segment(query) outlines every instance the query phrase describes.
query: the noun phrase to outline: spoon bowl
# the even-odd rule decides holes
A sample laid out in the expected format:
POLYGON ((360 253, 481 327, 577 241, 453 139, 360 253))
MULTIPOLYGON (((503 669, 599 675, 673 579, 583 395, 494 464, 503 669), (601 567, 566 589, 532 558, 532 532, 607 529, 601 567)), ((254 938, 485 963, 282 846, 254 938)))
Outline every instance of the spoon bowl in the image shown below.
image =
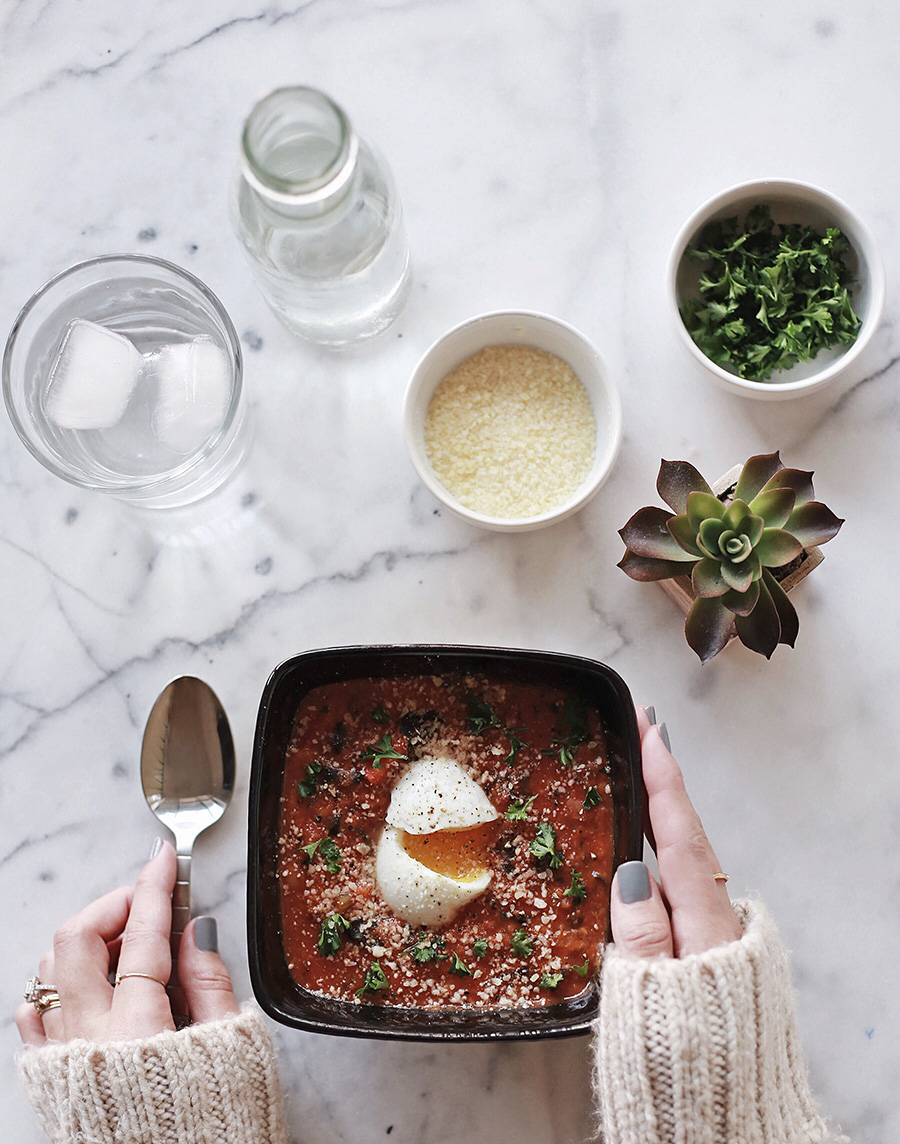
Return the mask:
POLYGON ((190 876, 193 845, 198 835, 222 816, 232 797, 235 775, 235 755, 232 735, 225 711, 214 692, 204 681, 192 676, 181 676, 169 683, 156 700, 147 721, 141 751, 141 781, 146 800, 152 812, 174 835, 177 858, 177 877, 172 899, 172 946, 173 966, 170 984, 177 984, 177 960, 181 936, 190 919, 190 876))

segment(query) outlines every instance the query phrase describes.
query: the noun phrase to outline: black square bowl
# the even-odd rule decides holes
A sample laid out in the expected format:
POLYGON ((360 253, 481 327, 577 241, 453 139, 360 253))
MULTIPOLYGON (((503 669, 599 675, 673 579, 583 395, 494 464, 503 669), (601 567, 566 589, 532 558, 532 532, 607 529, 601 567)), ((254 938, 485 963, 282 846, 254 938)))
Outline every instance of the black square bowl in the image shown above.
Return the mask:
POLYGON ((622 679, 606 665, 583 658, 537 651, 450 646, 371 646, 318 650, 297 655, 278 666, 268 680, 260 704, 253 751, 249 806, 248 877, 248 941, 250 974, 256 998, 269 1017, 294 1028, 339 1035, 416 1040, 508 1040, 570 1035, 585 1032, 599 1009, 599 981, 594 977, 578 996, 550 1006, 515 1009, 429 1009, 381 1005, 362 1005, 319 996, 297 985, 288 970, 283 949, 280 892, 277 875, 280 810, 286 754, 297 709, 307 692, 323 684, 353 679, 399 677, 450 672, 482 675, 497 683, 506 680, 574 691, 600 712, 607 741, 614 812, 614 865, 642 857, 640 744, 632 698, 622 679))

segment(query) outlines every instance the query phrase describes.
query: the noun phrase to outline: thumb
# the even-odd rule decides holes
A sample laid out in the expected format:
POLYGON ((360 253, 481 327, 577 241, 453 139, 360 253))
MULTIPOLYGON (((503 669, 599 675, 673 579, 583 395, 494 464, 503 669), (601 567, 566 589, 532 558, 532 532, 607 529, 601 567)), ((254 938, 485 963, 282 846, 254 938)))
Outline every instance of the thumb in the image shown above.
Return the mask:
POLYGON ((674 951, 672 929, 668 913, 659 888, 643 861, 633 861, 620 865, 613 882, 611 901, 611 928, 616 949, 625 955, 638 958, 649 958, 657 956, 673 957, 674 951))
POLYGON ((181 940, 178 959, 179 979, 193 1022, 201 1022, 218 1019, 239 1012, 230 976, 218 952, 218 938, 215 918, 207 916, 193 919, 186 928, 181 940))

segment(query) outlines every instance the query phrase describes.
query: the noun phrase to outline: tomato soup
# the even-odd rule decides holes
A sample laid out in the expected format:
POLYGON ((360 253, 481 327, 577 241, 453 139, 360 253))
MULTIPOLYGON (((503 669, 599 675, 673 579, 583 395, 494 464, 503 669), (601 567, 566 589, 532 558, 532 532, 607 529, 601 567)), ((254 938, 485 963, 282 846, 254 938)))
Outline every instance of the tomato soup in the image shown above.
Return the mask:
POLYGON ((606 745, 599 712, 575 694, 535 686, 450 674, 343 681, 314 688, 300 702, 287 752, 280 815, 278 871, 286 961, 296 983, 315 993, 356 1003, 437 1008, 499 1008, 545 1006, 582 993, 597 970, 607 929, 614 842, 614 819, 606 745), (415 782, 421 772, 443 782, 417 807, 415 782), (457 794, 474 816, 462 829, 454 817, 457 794), (395 825, 401 790, 412 827, 395 825))

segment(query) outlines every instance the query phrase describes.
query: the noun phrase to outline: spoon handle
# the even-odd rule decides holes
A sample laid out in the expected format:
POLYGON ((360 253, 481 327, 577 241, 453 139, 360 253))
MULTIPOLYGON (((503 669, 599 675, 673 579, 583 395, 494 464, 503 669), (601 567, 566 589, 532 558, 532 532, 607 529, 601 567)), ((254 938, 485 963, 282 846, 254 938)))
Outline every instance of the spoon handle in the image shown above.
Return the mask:
POLYGON ((184 931, 190 919, 190 884, 193 838, 183 839, 176 835, 176 846, 177 862, 176 879, 172 896, 172 918, 171 937, 172 969, 169 984, 169 997, 176 1028, 181 1029, 191 1023, 187 1004, 180 983, 178 971, 178 963, 181 939, 184 931))
POLYGON ((171 932, 173 957, 177 958, 178 949, 181 937, 190 919, 191 899, 190 880, 191 874, 192 844, 177 846, 177 873, 172 898, 172 925, 171 932))

